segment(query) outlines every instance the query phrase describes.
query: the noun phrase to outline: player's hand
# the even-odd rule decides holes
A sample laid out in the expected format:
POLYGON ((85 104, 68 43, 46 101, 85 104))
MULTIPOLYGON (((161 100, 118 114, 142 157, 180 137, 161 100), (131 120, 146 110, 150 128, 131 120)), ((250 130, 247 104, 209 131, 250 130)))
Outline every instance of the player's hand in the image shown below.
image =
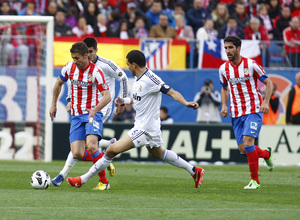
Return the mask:
POLYGON ((124 113, 125 107, 124 106, 120 106, 118 107, 117 108, 115 114, 116 115, 120 115, 123 111, 124 113))
POLYGON ((115 98, 115 106, 118 107, 124 104, 124 99, 120 97, 119 96, 116 100, 115 98))
POLYGON ((71 102, 68 102, 66 108, 67 112, 71 113, 71 102))
POLYGON ((194 102, 189 102, 185 105, 190 108, 197 109, 199 107, 198 103, 194 102))
POLYGON ((228 115, 228 107, 226 106, 224 107, 222 107, 221 114, 222 117, 227 117, 228 115))
POLYGON ((51 107, 49 111, 50 117, 51 117, 51 121, 53 121, 54 117, 55 118, 57 110, 56 106, 51 106, 51 107))
POLYGON ((91 109, 87 109, 87 110, 89 113, 89 118, 88 116, 89 124, 93 124, 93 121, 95 116, 97 112, 96 112, 95 108, 91 109))
POLYGON ((260 107, 260 112, 267 114, 269 111, 269 104, 264 102, 263 102, 260 107))

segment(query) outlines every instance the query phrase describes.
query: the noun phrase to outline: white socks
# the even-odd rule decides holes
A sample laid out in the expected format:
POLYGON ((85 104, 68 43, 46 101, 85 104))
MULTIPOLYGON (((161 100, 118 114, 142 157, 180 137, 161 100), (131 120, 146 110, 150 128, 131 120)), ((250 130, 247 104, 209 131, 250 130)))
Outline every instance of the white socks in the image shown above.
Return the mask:
POLYGON ((110 140, 101 139, 99 142, 99 147, 108 148, 112 143, 111 144, 110 140))
POLYGON ((81 177, 82 184, 86 183, 87 181, 95 175, 102 171, 106 169, 112 161, 113 160, 105 155, 100 159, 91 167, 87 173, 79 177, 81 177))
POLYGON ((70 151, 64 166, 60 173, 61 174, 62 174, 64 178, 65 178, 70 171, 76 163, 78 160, 74 158, 72 152, 70 151))
POLYGON ((170 164, 180 168, 184 168, 186 170, 192 175, 194 175, 193 166, 186 161, 184 160, 180 157, 174 152, 166 149, 165 148, 162 156, 161 159, 162 160, 170 164))

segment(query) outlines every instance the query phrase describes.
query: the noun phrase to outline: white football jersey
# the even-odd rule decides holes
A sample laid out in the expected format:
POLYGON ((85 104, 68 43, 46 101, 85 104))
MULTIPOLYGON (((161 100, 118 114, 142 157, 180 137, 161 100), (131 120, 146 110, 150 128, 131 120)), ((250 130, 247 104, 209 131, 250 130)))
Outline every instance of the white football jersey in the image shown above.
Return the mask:
POLYGON ((160 109, 162 97, 162 93, 160 92, 161 88, 165 83, 161 80, 162 79, 155 74, 150 70, 148 68, 140 77, 136 79, 133 85, 132 90, 134 109, 136 110, 136 114, 134 126, 147 132, 151 135, 156 135, 160 133, 160 109))

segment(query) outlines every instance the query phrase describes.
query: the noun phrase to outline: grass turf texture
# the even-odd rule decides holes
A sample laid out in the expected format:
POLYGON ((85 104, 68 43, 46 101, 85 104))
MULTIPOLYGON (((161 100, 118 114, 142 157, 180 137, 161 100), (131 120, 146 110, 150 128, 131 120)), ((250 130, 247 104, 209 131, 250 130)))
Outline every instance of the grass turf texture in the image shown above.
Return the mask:
MULTIPOLYGON (((266 167, 260 167, 261 190, 244 190, 250 179, 247 165, 203 166, 206 171, 203 186, 199 189, 194 188, 194 181, 185 170, 176 168, 166 164, 152 164, 114 163, 117 170, 115 177, 109 178, 111 185, 111 189, 107 191, 98 191, 90 190, 97 184, 98 176, 93 178, 79 189, 68 186, 67 180, 59 187, 50 186, 47 190, 34 190, 30 184, 30 177, 33 172, 40 169, 47 171, 52 179, 64 165, 64 161, 55 161, 50 163, 30 162, 0 161, 0 219, 265 219, 297 219, 300 214, 300 167, 276 167, 274 172, 269 172, 266 167)), ((73 177, 85 173, 92 163, 84 162, 78 162, 69 175, 73 177)))

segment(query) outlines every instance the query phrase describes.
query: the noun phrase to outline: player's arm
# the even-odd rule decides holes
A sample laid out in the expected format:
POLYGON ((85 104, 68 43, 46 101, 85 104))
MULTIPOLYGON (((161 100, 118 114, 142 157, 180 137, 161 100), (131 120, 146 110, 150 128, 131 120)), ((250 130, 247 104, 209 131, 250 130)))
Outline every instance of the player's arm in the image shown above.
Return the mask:
POLYGON ((221 98, 222 106, 221 113, 222 117, 224 117, 228 116, 228 109, 227 104, 229 97, 229 91, 228 86, 222 86, 221 91, 221 98))
POLYGON ((273 85, 271 80, 268 78, 264 78, 266 79, 262 82, 266 85, 265 97, 260 107, 260 111, 263 113, 268 113, 269 111, 269 104, 273 89, 273 85))
POLYGON ((54 120, 52 119, 56 116, 57 108, 57 103, 58 97, 61 91, 61 88, 65 81, 62 80, 61 77, 58 77, 53 89, 53 92, 52 103, 49 111, 52 122, 54 120))
POLYGON ((163 86, 162 84, 161 92, 162 92, 168 95, 174 99, 175 100, 181 103, 190 108, 197 109, 199 107, 198 103, 194 102, 190 102, 186 101, 184 97, 183 98, 182 94, 169 87, 169 86, 164 84, 163 86))

